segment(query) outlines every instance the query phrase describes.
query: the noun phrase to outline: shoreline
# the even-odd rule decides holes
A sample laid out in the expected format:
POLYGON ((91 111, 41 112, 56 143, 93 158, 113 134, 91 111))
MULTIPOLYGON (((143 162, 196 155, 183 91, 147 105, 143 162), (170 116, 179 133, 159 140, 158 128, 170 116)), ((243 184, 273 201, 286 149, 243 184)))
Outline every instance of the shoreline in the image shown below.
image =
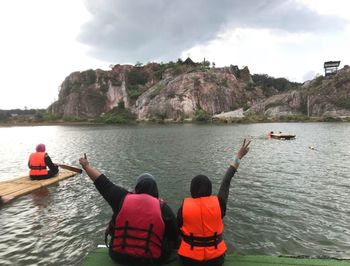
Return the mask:
POLYGON ((172 119, 156 120, 140 120, 130 121, 126 123, 105 123, 90 121, 50 121, 36 122, 32 121, 30 122, 26 121, 22 122, 13 121, 7 122, 0 122, 0 128, 8 127, 35 126, 55 126, 59 125, 68 126, 100 125, 127 125, 150 124, 213 124, 217 125, 228 124, 243 124, 266 123, 308 123, 321 122, 330 123, 339 122, 343 123, 350 122, 350 117, 343 118, 339 117, 311 117, 308 119, 289 117, 281 119, 274 118, 252 117, 247 117, 245 118, 239 118, 219 119, 204 121, 196 121, 188 119, 181 121, 177 121, 172 119))

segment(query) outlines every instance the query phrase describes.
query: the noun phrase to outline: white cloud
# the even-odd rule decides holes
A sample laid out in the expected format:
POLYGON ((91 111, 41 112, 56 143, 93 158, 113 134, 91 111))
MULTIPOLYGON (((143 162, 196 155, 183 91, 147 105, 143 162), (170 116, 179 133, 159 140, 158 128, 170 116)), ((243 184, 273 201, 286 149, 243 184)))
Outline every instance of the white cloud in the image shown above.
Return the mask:
POLYGON ((332 15, 343 18, 343 19, 350 20, 349 14, 350 6, 350 2, 347 0, 331 0, 333 1, 325 0, 297 0, 297 2, 301 3, 307 6, 311 9, 323 15, 332 15))
POLYGON ((99 66, 107 68, 109 64, 87 57, 87 47, 81 44, 76 40, 80 27, 90 16, 81 2, 65 0, 56 1, 36 0, 27 1, 23 0, 6 0, 0 2, 0 30, 1 34, 0 65, 1 80, 0 85, 0 109, 21 108, 45 108, 57 98, 59 86, 66 76, 72 72, 99 66))
POLYGON ((85 1, 81 0, 0 0, 0 31, 1 35, 0 56, 0 109, 19 108, 45 108, 57 98, 59 85, 71 72, 98 68, 107 69, 110 64, 130 62, 167 61, 190 55, 196 62, 205 59, 215 62, 217 66, 226 66, 232 64, 249 67, 252 73, 264 73, 277 77, 285 77, 298 82, 323 72, 323 62, 330 60, 341 60, 342 64, 349 64, 350 58, 348 51, 350 44, 350 20, 348 14, 350 1, 333 0, 257 1, 223 0, 220 5, 209 0, 175 0, 171 2, 171 8, 161 0, 147 0, 141 2, 114 0, 85 1), (80 40, 84 40, 85 45, 78 41, 78 35, 80 40))
POLYGON ((240 29, 229 30, 219 35, 217 39, 206 44, 196 46, 188 50, 183 52, 182 57, 189 56, 197 61, 201 61, 204 57, 210 61, 215 61, 216 66, 227 66, 231 64, 241 67, 248 66, 252 73, 261 73, 268 74, 275 77, 284 77, 294 81, 301 82, 305 81, 305 77, 310 78, 310 72, 323 74, 323 62, 331 60, 341 60, 344 62, 350 62, 350 56, 347 52, 350 41, 350 33, 349 29, 344 30, 343 35, 328 33, 289 33, 285 31, 279 31, 264 29, 238 28, 240 29))

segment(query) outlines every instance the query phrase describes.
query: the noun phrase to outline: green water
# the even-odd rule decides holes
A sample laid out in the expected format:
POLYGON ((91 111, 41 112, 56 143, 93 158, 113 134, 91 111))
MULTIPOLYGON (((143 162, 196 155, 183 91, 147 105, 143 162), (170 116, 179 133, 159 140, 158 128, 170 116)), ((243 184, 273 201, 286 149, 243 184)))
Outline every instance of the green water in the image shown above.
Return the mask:
MULTIPOLYGON (((78 166, 78 159, 85 152, 93 166, 105 173, 116 184, 132 189, 137 175, 148 171, 156 177, 161 195, 176 213, 183 197, 189 196, 189 185, 192 177, 200 173, 208 175, 213 183, 213 192, 217 193, 222 176, 244 137, 252 138, 251 151, 242 161, 239 171, 232 181, 225 225, 225 238, 230 248, 240 254, 269 255, 301 255, 344 258, 350 257, 350 199, 348 195, 350 174, 350 123, 272 123, 266 124, 231 125, 155 125, 121 126, 56 126, 0 128, 0 180, 17 177, 27 172, 27 161, 36 144, 42 142, 46 144, 47 151, 54 161, 78 166), (264 135, 270 130, 296 134, 296 141, 267 140, 264 135)), ((84 174, 16 200, 0 209, 0 265, 77 265, 87 253, 103 242, 103 233, 112 211, 95 189, 89 178, 84 174)))

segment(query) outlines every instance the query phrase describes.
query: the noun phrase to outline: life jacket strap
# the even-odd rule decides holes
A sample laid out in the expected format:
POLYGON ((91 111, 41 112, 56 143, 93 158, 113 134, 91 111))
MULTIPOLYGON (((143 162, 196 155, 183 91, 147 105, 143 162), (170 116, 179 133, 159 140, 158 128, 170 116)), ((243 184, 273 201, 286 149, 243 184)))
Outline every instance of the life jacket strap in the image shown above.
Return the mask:
POLYGON ((30 166, 29 168, 32 170, 46 170, 47 169, 46 166, 30 166))
POLYGON ((193 250, 194 247, 209 247, 214 246, 216 250, 218 245, 218 244, 222 242, 223 241, 222 234, 217 234, 217 232, 215 232, 213 236, 205 237, 194 236, 191 232, 189 236, 182 233, 181 234, 184 242, 185 242, 191 246, 191 250, 193 250))
POLYGON ((105 244, 107 248, 109 248, 108 241, 108 235, 112 236, 112 229, 113 227, 111 223, 112 223, 112 219, 108 224, 108 225, 105 231, 105 244))
MULTIPOLYGON (((149 253, 151 252, 150 247, 150 243, 155 244, 158 248, 162 248, 162 243, 161 239, 153 230, 153 224, 150 224, 149 228, 147 229, 138 228, 129 226, 127 220, 124 225, 125 226, 119 227, 114 227, 110 222, 110 226, 113 232, 114 229, 114 233, 112 236, 112 242, 113 244, 113 239, 117 238, 121 238, 122 239, 121 244, 116 245, 112 245, 112 248, 119 247, 123 249, 127 247, 138 248, 142 249, 146 252, 144 253, 149 253), (128 232, 130 231, 138 231, 147 232, 147 236, 145 237, 139 237, 131 235, 128 232), (146 243, 143 245, 136 245, 130 244, 125 241, 128 239, 134 239, 143 241, 146 243), (159 243, 151 239, 152 235, 156 237, 159 242, 159 243)), ((105 240, 106 242, 106 237, 105 240)))
POLYGON ((146 240, 145 243, 145 253, 149 253, 150 251, 149 247, 152 233, 153 231, 153 224, 150 224, 147 234, 146 240))
POLYGON ((122 249, 125 249, 126 244, 126 240, 128 227, 128 221, 125 221, 125 224, 123 230, 123 234, 121 235, 122 239, 122 246, 121 244, 122 249))

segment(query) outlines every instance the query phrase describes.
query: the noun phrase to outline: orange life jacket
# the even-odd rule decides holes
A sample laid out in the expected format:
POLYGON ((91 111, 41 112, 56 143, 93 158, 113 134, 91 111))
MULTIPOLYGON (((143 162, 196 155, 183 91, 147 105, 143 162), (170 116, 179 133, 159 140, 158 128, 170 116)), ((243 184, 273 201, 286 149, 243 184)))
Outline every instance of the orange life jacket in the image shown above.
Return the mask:
POLYGON ((115 220, 114 231, 112 238, 112 251, 118 253, 125 254, 133 257, 149 259, 158 259, 161 257, 162 249, 162 245, 165 228, 165 225, 162 217, 159 199, 158 199, 147 194, 128 194, 125 198, 120 211, 115 220))
POLYGON ((222 221, 221 212, 219 201, 217 196, 207 196, 209 197, 191 198, 185 198, 183 203, 182 212, 183 224, 181 228, 182 239, 178 253, 180 255, 194 260, 203 261, 214 259, 224 254, 226 250, 226 246, 222 238, 222 234, 224 226, 222 221))
POLYGON ((30 170, 29 175, 32 176, 38 176, 47 175, 48 173, 47 166, 46 168, 45 158, 46 152, 34 152, 36 153, 32 153, 29 158, 29 166, 30 170))

